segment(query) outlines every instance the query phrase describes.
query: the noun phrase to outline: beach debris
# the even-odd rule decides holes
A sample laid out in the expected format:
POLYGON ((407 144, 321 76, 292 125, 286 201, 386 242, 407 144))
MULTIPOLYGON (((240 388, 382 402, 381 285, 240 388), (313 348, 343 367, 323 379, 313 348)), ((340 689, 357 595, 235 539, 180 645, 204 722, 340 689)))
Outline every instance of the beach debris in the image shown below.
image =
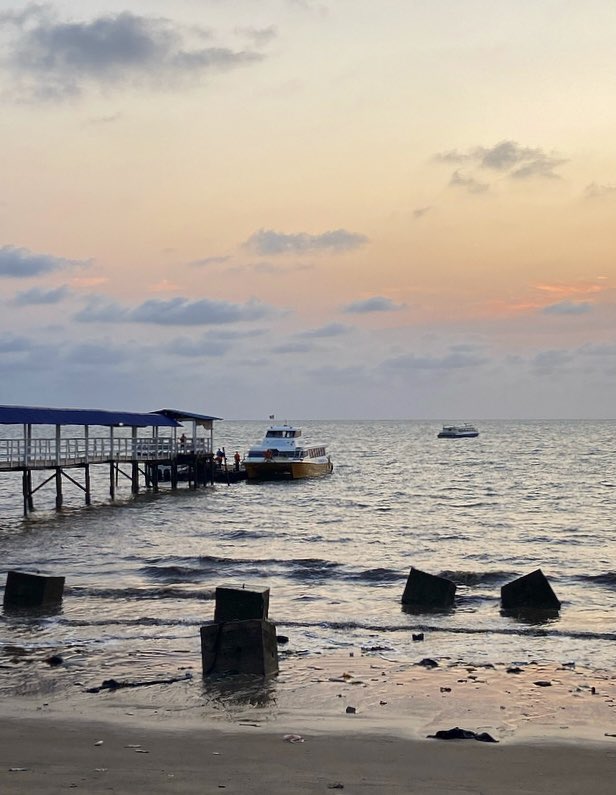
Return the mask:
POLYGON ((448 608, 454 604, 456 586, 454 582, 445 578, 430 574, 411 567, 407 582, 401 600, 402 604, 415 607, 440 608, 448 608))
POLYGON ((95 767, 94 772, 101 772, 99 773, 107 772, 108 770, 108 768, 96 768, 95 767))
POLYGON ((418 642, 424 640, 424 633, 422 632, 420 633, 412 633, 412 641, 418 642))
POLYGON ((276 640, 279 645, 284 645, 288 643, 289 643, 289 637, 285 635, 278 634, 276 637, 276 640))
POLYGON ((151 751, 141 748, 136 748, 135 751, 135 753, 149 754, 150 752, 151 751))
POLYGON ((8 772, 28 772, 29 770, 28 768, 22 767, 10 767, 8 772))
POLYGON ((94 742, 94 746, 102 746, 104 743, 104 741, 102 740, 98 740, 94 742))
POLYGON ((344 785, 343 784, 339 782, 335 782, 335 783, 328 784, 327 787, 329 789, 340 789, 338 790, 344 789, 344 785))
POLYGON ((381 706, 386 705, 387 705, 388 702, 383 700, 380 700, 379 703, 381 706))
POLYGON ((268 619, 249 619, 247 620, 232 620, 224 622, 213 622, 200 627, 202 665, 203 677, 208 676, 213 673, 267 675, 278 673, 278 650, 276 638, 276 625, 268 619))
POLYGON ((593 685, 591 688, 591 694, 594 695, 596 694, 596 689, 593 685))
POLYGON ((161 679, 133 681, 121 681, 114 679, 104 680, 100 686, 86 689, 86 693, 97 693, 103 690, 108 690, 113 691, 122 688, 132 688, 155 685, 169 684, 189 680, 193 678, 191 672, 187 672, 179 677, 173 677, 161 679))
POLYGON ((541 569, 536 570, 501 587, 501 605, 504 610, 547 610, 556 611, 560 610, 561 604, 541 569))
POLYGON ((552 686, 552 682, 548 680, 539 680, 534 682, 535 685, 539 687, 550 687, 552 686))
POLYGON ((443 686, 440 687, 440 692, 442 693, 446 693, 451 692, 451 687, 443 686))
POLYGON ((604 735, 604 736, 609 737, 616 737, 616 733, 609 733, 605 732, 604 735))
POLYGON ((428 735, 428 738, 447 740, 464 739, 471 739, 483 742, 495 743, 500 742, 493 738, 489 733, 485 732, 478 733, 471 730, 462 729, 459 727, 455 727, 448 730, 439 730, 433 735, 428 735))
POLYGON ((3 603, 5 607, 40 607, 44 605, 57 604, 62 601, 65 577, 47 576, 10 570, 7 574, 3 603))
POLYGON ((431 658, 424 658, 415 665, 422 666, 428 668, 434 668, 439 666, 438 662, 431 658))
POLYGON ((64 660, 60 655, 52 655, 44 660, 49 666, 54 667, 58 666, 63 664, 64 660))
POLYGON ((141 748, 141 744, 128 744, 123 747, 130 749, 137 749, 141 748))
POLYGON ((347 706, 345 711, 347 715, 348 714, 356 714, 357 710, 354 706, 347 706))
POLYGON ((303 743, 304 739, 301 735, 297 734, 285 734, 282 739, 287 742, 292 743, 303 743))
POLYGON ((513 666, 506 669, 506 673, 511 674, 521 674, 523 669, 517 666, 513 666))

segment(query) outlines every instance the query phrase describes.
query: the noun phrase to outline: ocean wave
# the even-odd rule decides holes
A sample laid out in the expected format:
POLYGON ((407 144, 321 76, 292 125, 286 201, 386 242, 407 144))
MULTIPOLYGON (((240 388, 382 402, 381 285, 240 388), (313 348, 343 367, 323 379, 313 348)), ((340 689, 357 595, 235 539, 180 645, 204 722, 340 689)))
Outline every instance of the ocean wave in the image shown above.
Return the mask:
POLYGON ((195 591, 165 586, 153 588, 149 587, 130 587, 117 589, 111 588, 96 588, 73 586, 67 586, 64 590, 65 594, 74 597, 89 597, 119 600, 160 599, 175 599, 208 600, 214 599, 215 593, 214 589, 195 591))
POLYGON ((574 579, 577 579, 585 582, 589 582, 610 587, 611 588, 616 588, 616 571, 610 571, 594 575, 580 575, 574 579))
POLYGON ((496 570, 492 571, 473 571, 445 570, 440 572, 441 577, 451 580, 458 585, 462 585, 470 587, 483 584, 493 585, 494 584, 505 583, 513 579, 517 578, 519 574, 509 571, 496 570))
POLYGON ((343 575, 345 580, 373 583, 371 584, 399 582, 406 576, 404 572, 388 568, 375 568, 367 570, 352 572, 343 575))

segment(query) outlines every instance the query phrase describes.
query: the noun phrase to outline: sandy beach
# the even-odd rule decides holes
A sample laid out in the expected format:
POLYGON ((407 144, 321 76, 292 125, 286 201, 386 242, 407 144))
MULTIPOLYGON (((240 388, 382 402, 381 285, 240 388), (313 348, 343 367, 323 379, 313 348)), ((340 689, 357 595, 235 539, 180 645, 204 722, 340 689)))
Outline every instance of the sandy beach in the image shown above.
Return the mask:
POLYGON ((463 793, 613 793, 616 785, 616 695, 616 682, 613 673, 537 663, 516 667, 501 665, 478 667, 442 660, 434 667, 371 655, 336 654, 281 660, 281 673, 269 682, 231 678, 203 682, 197 670, 192 680, 164 685, 85 693, 9 698, 3 702, 0 724, 0 793, 55 793, 75 789, 90 793, 205 793, 225 791, 232 793, 463 793), (428 739, 429 734, 456 727, 490 734, 497 742, 428 739))

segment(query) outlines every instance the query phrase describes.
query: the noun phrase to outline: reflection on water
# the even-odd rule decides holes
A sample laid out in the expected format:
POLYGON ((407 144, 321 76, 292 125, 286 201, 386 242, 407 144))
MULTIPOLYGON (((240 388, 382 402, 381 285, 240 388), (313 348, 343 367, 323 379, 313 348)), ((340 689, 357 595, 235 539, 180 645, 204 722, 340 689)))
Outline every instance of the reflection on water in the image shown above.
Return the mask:
POLYGON ((210 675, 203 679, 203 687, 202 692, 206 705, 220 708, 229 713, 244 711, 248 708, 263 708, 275 704, 276 700, 277 674, 262 676, 242 674, 226 675, 217 675, 210 675))

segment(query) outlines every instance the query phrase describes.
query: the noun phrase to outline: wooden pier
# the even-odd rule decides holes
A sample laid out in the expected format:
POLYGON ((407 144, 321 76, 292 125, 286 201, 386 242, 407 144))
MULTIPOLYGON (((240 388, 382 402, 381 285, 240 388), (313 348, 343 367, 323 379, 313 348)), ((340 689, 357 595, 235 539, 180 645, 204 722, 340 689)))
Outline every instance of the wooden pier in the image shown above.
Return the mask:
POLYGON ((142 476, 146 488, 158 491, 162 466, 168 472, 171 488, 176 489, 182 472, 182 478, 193 489, 214 482, 213 423, 220 418, 172 409, 146 413, 77 409, 60 409, 36 407, 0 406, 0 425, 12 426, 13 436, 0 439, 0 472, 22 472, 23 514, 27 517, 34 508, 34 494, 53 481, 55 485, 55 508, 60 511, 63 505, 63 484, 65 480, 84 491, 86 506, 91 504, 91 465, 109 465, 109 497, 114 501, 119 475, 131 480, 131 494, 138 495, 142 476), (37 470, 50 471, 49 476, 33 487, 32 473, 37 470), (82 484, 69 474, 70 469, 83 469, 84 475, 82 484), (192 434, 178 433, 186 422, 190 422, 192 434), (53 435, 43 435, 38 431, 50 426, 54 428, 53 435), (23 430, 20 436, 14 435, 17 429, 23 430), (127 473, 123 467, 131 467, 127 473))

